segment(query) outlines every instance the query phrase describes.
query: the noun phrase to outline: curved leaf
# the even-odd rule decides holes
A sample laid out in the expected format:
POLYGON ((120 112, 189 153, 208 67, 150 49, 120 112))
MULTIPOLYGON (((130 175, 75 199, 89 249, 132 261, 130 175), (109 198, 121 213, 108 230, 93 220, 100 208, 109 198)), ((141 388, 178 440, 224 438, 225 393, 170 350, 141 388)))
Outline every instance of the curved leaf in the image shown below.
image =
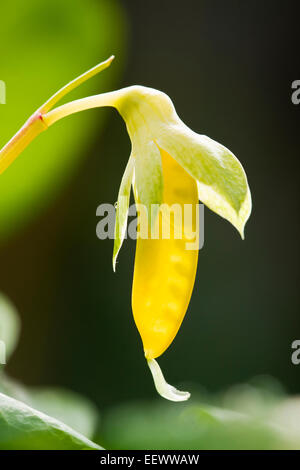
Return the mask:
POLYGON ((233 224, 240 233, 243 239, 244 233, 244 226, 250 215, 251 211, 251 197, 245 172, 241 164, 231 151, 219 143, 206 136, 197 134, 189 129, 183 122, 179 121, 168 126, 157 140, 159 146, 166 151, 192 176, 197 180, 198 184, 199 199, 209 208, 233 224))

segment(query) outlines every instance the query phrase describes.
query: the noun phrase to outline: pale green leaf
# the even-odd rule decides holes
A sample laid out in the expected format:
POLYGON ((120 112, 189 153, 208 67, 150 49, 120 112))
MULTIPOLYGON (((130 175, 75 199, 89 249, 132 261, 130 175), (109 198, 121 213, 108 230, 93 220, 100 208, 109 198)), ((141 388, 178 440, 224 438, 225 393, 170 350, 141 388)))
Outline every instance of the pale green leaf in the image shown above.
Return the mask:
POLYGON ((233 224, 243 237, 244 227, 247 220, 251 212, 251 197, 246 176, 243 167, 231 151, 222 145, 206 136, 197 134, 191 130, 180 121, 167 125, 167 128, 163 129, 160 136, 157 140, 159 146, 166 151, 192 176, 196 179, 198 183, 199 199, 209 208, 233 224))
POLYGON ((128 212, 130 197, 131 185, 133 176, 134 166, 134 159, 132 155, 128 161, 125 171, 123 175, 119 191, 116 212, 115 233, 113 255, 113 270, 116 271, 116 263, 117 257, 122 245, 125 236, 127 225, 128 212))
POLYGON ((0 393, 0 450, 10 450, 14 449, 21 450, 49 450, 47 449, 63 450, 96 449, 101 450, 101 447, 91 441, 65 424, 47 415, 36 410, 21 402, 0 393))

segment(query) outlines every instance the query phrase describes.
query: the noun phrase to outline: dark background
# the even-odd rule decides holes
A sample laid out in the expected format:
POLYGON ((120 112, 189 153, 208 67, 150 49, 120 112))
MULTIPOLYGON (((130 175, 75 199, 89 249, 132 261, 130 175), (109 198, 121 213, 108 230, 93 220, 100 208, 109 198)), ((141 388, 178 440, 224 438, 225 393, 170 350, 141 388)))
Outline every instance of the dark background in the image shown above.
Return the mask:
MULTIPOLYGON (((206 134, 230 148, 241 161, 247 173, 253 198, 253 212, 246 228, 246 239, 242 242, 233 226, 205 209, 205 245, 200 253, 197 280, 188 313, 176 339, 160 361, 171 383, 179 383, 182 379, 214 391, 261 374, 275 376, 291 393, 300 392, 300 368, 291 364, 291 342, 300 338, 299 291, 299 251, 298 196, 300 107, 291 103, 291 82, 300 78, 299 61, 299 16, 296 9, 297 2, 251 1, 145 1, 131 0, 123 3, 128 22, 129 46, 126 70, 119 87, 137 83, 160 89, 170 95, 182 120, 197 132, 206 134)), ((96 239, 96 208, 100 203, 116 201, 119 183, 131 148, 124 124, 116 113, 110 110, 97 110, 96 114, 107 113, 108 118, 104 132, 95 135, 87 156, 73 180, 40 217, 0 247, 0 287, 14 302, 21 313, 23 326, 20 344, 9 365, 10 374, 28 384, 57 384, 67 386, 92 398, 101 408, 125 400, 152 397, 154 393, 150 375, 146 368, 140 339, 132 318, 130 303, 135 242, 126 241, 120 255, 117 273, 113 274, 111 264, 113 242, 96 239)))

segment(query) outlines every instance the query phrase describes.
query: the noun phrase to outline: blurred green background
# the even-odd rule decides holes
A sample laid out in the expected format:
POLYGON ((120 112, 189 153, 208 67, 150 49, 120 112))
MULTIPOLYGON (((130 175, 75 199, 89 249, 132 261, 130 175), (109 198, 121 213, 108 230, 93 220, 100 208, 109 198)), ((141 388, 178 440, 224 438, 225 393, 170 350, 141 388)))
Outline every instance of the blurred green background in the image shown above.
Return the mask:
MULTIPOLYGON (((4 145, 30 114, 58 88, 90 67, 114 54, 116 59, 111 67, 73 93, 72 97, 84 96, 133 84, 141 84, 163 90, 173 99, 178 113, 188 126, 221 142, 233 151, 245 167, 253 197, 253 212, 246 228, 246 240, 242 242, 237 233, 227 222, 205 209, 205 245, 199 255, 198 274, 190 307, 179 334, 160 362, 168 380, 194 391, 195 408, 200 396, 215 403, 213 397, 235 384, 250 381, 256 376, 274 377, 289 394, 300 393, 300 368, 291 363, 291 343, 300 336, 298 271, 299 267, 298 181, 299 127, 299 109, 291 103, 291 83, 300 76, 295 54, 298 32, 294 1, 228 1, 206 0, 185 2, 90 0, 73 0, 48 2, 12 0, 1 7, 3 19, 0 35, 0 77, 7 85, 7 105, 0 105, 0 146, 4 145)), ((64 387, 89 398, 99 409, 104 424, 100 434, 109 447, 164 446, 165 425, 171 429, 186 405, 165 405, 156 398, 150 374, 146 367, 140 339, 132 318, 130 302, 135 243, 126 240, 120 254, 117 273, 113 274, 111 262, 113 241, 99 241, 96 236, 96 208, 103 202, 115 203, 119 185, 130 151, 130 144, 123 121, 112 109, 99 109, 82 113, 62 121, 36 140, 0 179, 0 289, 14 304, 21 315, 22 329, 19 344, 7 367, 9 375, 30 386, 50 385, 64 387), (120 433, 125 427, 136 438, 124 440, 120 433), (165 416, 164 426, 155 416, 165 416), (136 441, 140 435, 146 436, 143 443, 136 441), (157 444, 154 436, 162 436, 157 444)), ((180 435, 169 437, 169 445, 185 448, 180 435)), ((194 442, 201 440, 198 428, 194 442)))

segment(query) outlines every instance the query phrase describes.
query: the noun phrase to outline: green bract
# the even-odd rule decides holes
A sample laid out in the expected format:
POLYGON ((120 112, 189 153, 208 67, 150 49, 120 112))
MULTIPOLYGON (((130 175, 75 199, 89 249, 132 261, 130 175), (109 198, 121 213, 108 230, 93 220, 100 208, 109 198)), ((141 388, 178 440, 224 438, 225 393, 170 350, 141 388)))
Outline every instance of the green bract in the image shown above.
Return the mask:
MULTIPOLYGON (((206 136, 197 134, 190 129, 180 120, 170 99, 165 93, 150 88, 139 86, 132 86, 116 92, 112 98, 112 105, 116 107, 125 120, 132 145, 132 158, 134 158, 135 182, 135 200, 145 205, 151 218, 151 204, 161 205, 163 193, 163 178, 160 151, 164 150, 176 160, 197 182, 199 198, 206 206, 235 226, 243 238, 245 225, 251 213, 251 196, 246 175, 242 166, 232 152, 222 145, 206 136)), ((122 230, 125 234, 128 208, 117 210, 117 225, 122 218, 122 230)), ((120 249, 123 239, 119 237, 115 239, 114 258, 114 267, 117 254, 120 249)), ((124 178, 129 186, 129 177, 125 170, 124 178)))
MULTIPOLYGON (((166 151, 193 177, 198 181, 199 199, 212 210, 232 223, 243 236, 244 227, 251 212, 251 196, 246 176, 243 167, 231 151, 219 143, 204 135, 200 135, 194 132, 183 123, 178 116, 171 100, 165 93, 150 88, 139 86, 134 86, 120 91, 123 96, 119 99, 116 106, 125 120, 132 145, 133 151, 137 148, 138 153, 142 155, 149 144, 154 141, 158 148, 166 151)), ((157 185, 153 183, 153 187, 147 191, 157 194, 155 198, 159 201, 161 186, 155 191, 157 185)), ((139 187, 138 174, 136 180, 136 186, 139 187)))

